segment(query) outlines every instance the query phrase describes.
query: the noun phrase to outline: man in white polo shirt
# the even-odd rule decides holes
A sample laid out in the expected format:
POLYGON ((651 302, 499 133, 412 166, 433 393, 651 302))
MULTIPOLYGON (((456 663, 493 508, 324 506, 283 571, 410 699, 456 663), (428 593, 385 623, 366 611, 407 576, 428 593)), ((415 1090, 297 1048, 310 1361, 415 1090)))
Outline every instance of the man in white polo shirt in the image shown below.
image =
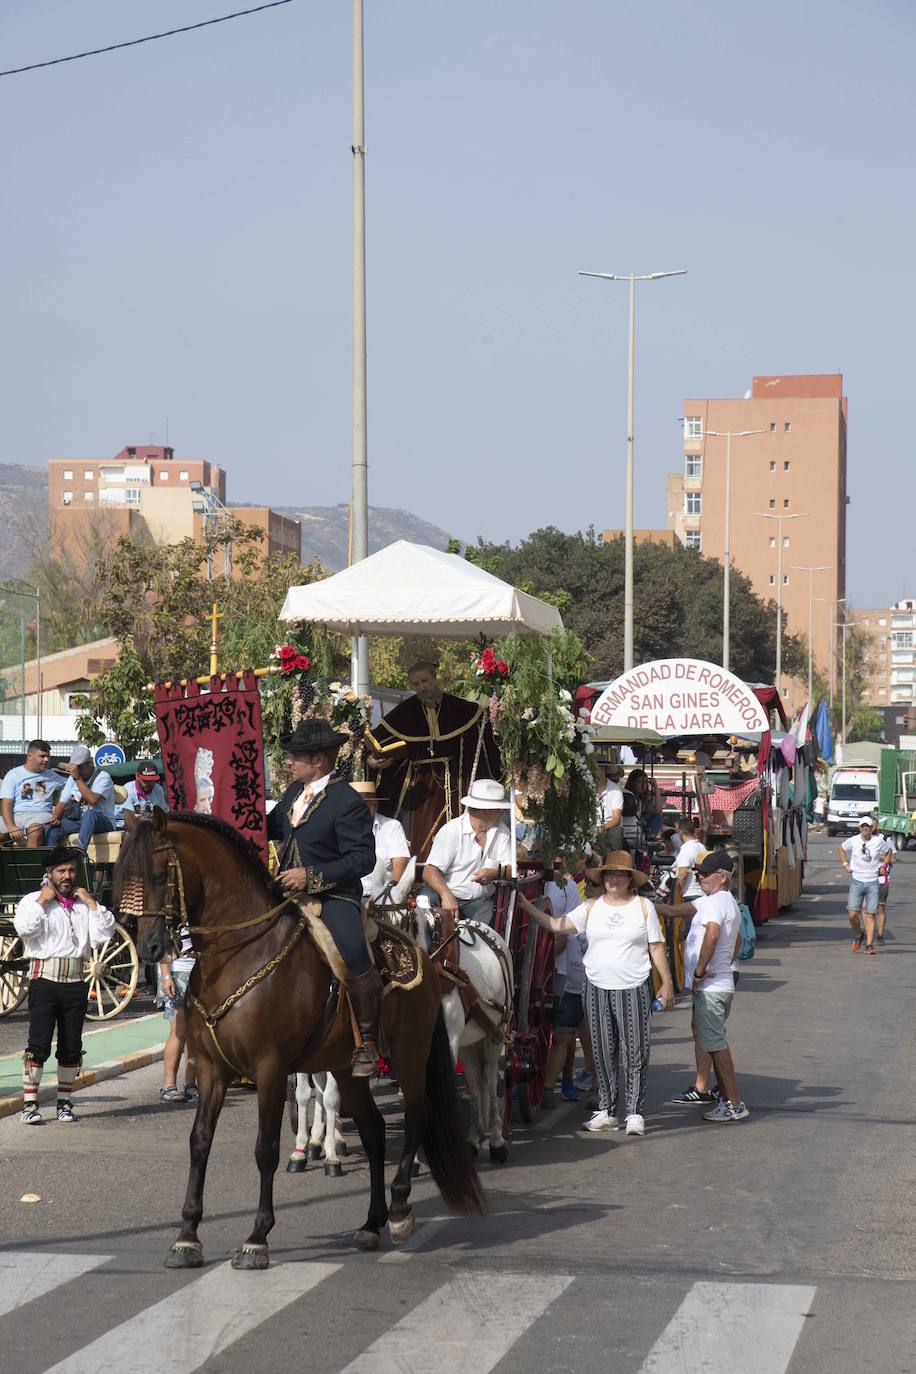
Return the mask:
POLYGON ((493 918, 496 879, 502 869, 509 871, 512 860, 512 840, 506 819, 510 804, 500 783, 491 779, 479 779, 471 784, 468 795, 462 798, 464 814, 445 824, 435 836, 424 869, 424 881, 434 902, 462 918, 477 920, 490 926, 493 918))
MULTIPOLYGON (((373 831, 376 853, 376 863, 384 859, 387 883, 392 887, 397 884, 403 876, 410 858, 410 850, 403 827, 398 820, 379 814, 375 783, 371 781, 350 782, 351 788, 359 795, 373 817, 373 831)), ((363 896, 367 898, 372 895, 372 873, 362 878, 363 896)))
POLYGON ((861 914, 864 910, 866 954, 875 955, 875 930, 879 899, 879 881, 883 865, 896 863, 896 850, 878 831, 874 818, 862 817, 859 824, 860 833, 858 838, 850 838, 840 844, 837 851, 842 864, 850 879, 847 903, 848 914, 854 937, 852 949, 855 953, 861 950, 863 935, 861 925, 861 914))

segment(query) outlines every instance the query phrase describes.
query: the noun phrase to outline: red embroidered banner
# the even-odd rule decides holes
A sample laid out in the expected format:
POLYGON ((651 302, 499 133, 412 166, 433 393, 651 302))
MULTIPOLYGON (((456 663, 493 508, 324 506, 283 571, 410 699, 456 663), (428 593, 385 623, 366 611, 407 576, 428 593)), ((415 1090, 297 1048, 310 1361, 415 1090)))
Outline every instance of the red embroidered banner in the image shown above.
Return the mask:
POLYGON ((249 669, 239 678, 232 674, 211 678, 208 691, 195 683, 155 686, 155 712, 163 762, 166 791, 172 811, 210 814, 225 821, 259 848, 266 863, 267 849, 264 760, 260 696, 254 675, 249 669))

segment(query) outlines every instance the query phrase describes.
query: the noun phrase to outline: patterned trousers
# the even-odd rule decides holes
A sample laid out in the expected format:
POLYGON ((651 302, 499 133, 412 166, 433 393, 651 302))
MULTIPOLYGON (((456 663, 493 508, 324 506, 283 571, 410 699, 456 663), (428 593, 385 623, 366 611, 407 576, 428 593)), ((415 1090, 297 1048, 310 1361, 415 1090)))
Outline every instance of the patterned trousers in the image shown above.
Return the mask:
POLYGON ((619 1072, 622 1065, 625 1084, 626 1115, 642 1115, 646 1096, 651 1034, 651 983, 647 982, 634 989, 601 989, 586 981, 585 1004, 598 1082, 599 1107, 613 1116, 617 1116, 619 1072))

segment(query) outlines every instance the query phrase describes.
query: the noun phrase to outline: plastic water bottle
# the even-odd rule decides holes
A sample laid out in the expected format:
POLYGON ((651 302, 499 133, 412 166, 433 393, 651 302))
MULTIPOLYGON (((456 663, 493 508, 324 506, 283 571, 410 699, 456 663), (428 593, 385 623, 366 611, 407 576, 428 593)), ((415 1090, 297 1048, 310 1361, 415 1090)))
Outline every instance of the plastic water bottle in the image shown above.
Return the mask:
POLYGON ((663 1007, 663 1002, 661 996, 656 996, 651 1005, 651 1011, 654 1013, 660 1012, 663 1007))

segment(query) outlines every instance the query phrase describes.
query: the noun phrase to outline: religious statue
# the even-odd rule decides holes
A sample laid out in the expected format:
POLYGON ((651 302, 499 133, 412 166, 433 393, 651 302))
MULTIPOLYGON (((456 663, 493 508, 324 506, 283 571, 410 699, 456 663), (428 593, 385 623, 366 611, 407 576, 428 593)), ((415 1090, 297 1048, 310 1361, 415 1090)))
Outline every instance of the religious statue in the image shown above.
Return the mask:
POLYGON ((402 822, 413 854, 423 862, 439 826, 461 814, 461 800, 475 778, 500 778, 502 769, 486 706, 442 691, 437 680, 439 661, 430 644, 405 644, 401 659, 414 694, 395 706, 375 728, 372 737, 376 750, 367 760, 374 771, 379 810, 402 822))

